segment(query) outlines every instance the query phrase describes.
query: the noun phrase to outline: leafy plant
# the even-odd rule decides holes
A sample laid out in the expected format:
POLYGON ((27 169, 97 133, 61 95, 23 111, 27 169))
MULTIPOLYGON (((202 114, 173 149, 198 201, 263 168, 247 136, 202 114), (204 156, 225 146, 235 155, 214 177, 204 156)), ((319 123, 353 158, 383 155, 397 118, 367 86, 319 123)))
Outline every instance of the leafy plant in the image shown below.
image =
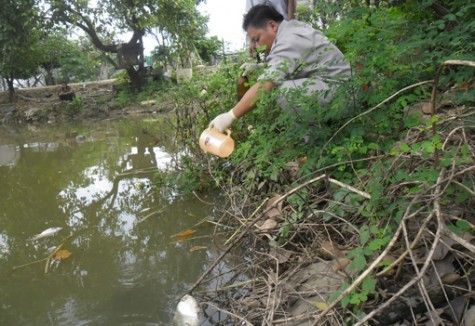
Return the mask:
POLYGON ((76 97, 73 97, 72 101, 66 104, 66 111, 67 115, 72 116, 76 115, 77 114, 83 109, 84 105, 84 101, 78 96, 74 96, 76 97))

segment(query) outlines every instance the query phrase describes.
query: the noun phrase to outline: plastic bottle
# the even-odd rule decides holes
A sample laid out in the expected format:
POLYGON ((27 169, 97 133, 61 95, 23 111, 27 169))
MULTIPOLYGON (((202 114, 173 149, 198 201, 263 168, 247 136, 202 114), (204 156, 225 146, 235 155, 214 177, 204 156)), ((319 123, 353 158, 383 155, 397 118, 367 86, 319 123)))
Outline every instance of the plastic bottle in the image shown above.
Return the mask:
POLYGON ((239 76, 237 79, 237 97, 238 101, 242 98, 249 88, 248 83, 249 82, 247 76, 239 76))

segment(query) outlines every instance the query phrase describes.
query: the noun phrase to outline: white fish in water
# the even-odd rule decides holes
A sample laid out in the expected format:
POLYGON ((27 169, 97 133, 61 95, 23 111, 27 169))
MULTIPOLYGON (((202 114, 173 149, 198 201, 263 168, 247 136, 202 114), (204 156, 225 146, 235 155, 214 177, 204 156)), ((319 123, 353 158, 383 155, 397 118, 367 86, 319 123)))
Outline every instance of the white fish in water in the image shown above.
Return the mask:
POLYGON ((61 227, 51 227, 47 229, 38 234, 35 235, 30 239, 33 240, 33 241, 48 237, 53 235, 60 231, 63 228, 61 227))
POLYGON ((188 294, 183 296, 177 306, 177 309, 174 316, 173 323, 176 326, 198 326, 200 323, 200 316, 202 312, 195 298, 188 294))

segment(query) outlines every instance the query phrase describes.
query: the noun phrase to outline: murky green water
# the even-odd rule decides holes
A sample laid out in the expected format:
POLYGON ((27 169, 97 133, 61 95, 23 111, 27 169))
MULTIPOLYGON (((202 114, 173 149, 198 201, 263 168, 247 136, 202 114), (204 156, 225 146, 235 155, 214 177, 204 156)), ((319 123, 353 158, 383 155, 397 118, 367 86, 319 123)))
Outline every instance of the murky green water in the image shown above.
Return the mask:
MULTIPOLYGON (((166 191, 156 192, 152 180, 157 170, 165 170, 173 160, 173 131, 165 124, 144 120, 129 120, 37 129, 31 127, 20 131, 0 129, 0 325, 170 325, 177 301, 206 268, 213 256, 210 235, 213 231, 213 225, 199 222, 213 214, 213 205, 206 205, 194 197, 175 196, 166 191), (61 244, 61 248, 72 253, 70 257, 47 265, 45 259, 61 244), (31 237, 50 227, 62 227, 56 235, 31 242, 31 237), (172 236, 186 229, 196 230, 195 239, 179 242, 172 236)), ((216 201, 215 197, 203 195, 204 199, 211 202, 216 201)))

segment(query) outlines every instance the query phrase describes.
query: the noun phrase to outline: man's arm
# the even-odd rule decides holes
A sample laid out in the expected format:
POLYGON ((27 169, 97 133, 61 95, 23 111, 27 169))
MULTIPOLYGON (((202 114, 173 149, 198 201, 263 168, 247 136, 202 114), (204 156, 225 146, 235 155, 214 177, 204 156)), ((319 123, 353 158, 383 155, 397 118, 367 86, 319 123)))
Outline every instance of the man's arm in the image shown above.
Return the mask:
POLYGON ((234 115, 239 118, 255 107, 257 102, 262 95, 262 92, 271 90, 275 85, 274 83, 267 81, 260 81, 255 84, 245 93, 243 97, 232 109, 234 115))
POLYGON ((210 123, 209 127, 215 128, 219 131, 222 132, 228 128, 229 128, 233 121, 242 116, 254 108, 257 102, 264 91, 269 91, 274 87, 274 83, 264 81, 260 81, 254 85, 247 91, 243 97, 232 109, 227 112, 221 114, 214 118, 210 123))
POLYGON ((288 3, 287 13, 288 15, 288 19, 291 20, 295 18, 296 4, 296 0, 289 0, 288 3))

